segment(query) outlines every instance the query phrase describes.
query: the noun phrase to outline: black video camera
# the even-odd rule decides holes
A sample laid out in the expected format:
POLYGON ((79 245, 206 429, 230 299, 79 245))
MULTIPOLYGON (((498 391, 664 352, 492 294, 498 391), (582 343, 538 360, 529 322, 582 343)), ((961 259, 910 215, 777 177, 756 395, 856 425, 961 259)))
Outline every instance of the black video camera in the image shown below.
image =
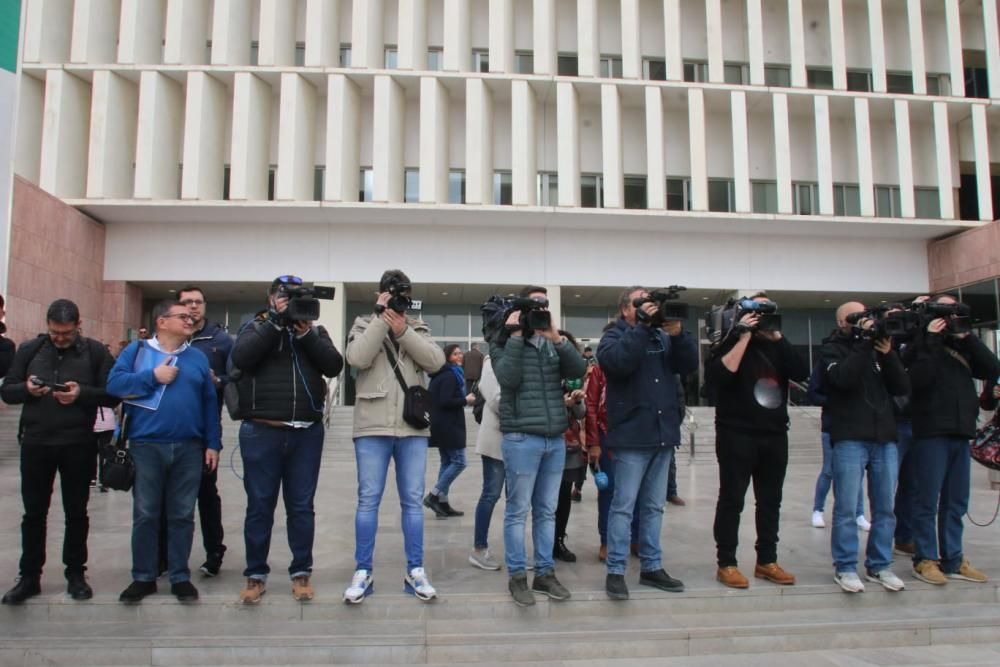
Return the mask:
POLYGON ((519 330, 528 335, 537 330, 547 330, 551 328, 551 313, 547 310, 549 303, 547 299, 537 300, 525 297, 514 299, 511 303, 509 312, 519 311, 521 315, 517 326, 507 328, 511 332, 519 330))
POLYGON ((712 344, 722 343, 732 332, 747 327, 739 321, 747 314, 752 313, 758 315, 757 324, 750 330, 767 332, 780 331, 782 326, 781 315, 777 313, 778 307, 776 303, 770 300, 759 301, 748 297, 741 297, 737 299, 729 299, 725 305, 713 307, 705 316, 705 321, 708 338, 712 344))
POLYGON ((412 307, 412 300, 410 294, 412 291, 412 284, 393 278, 387 285, 385 290, 391 295, 385 307, 378 303, 375 307, 376 314, 380 314, 385 311, 386 307, 400 314, 403 314, 412 307))
POLYGON ((921 324, 925 326, 935 319, 945 319, 947 323, 946 333, 958 334, 971 332, 972 328, 971 307, 966 304, 958 302, 952 303, 928 302, 928 301, 913 304, 912 309, 921 319, 921 324))
POLYGON ((320 307, 319 300, 333 300, 335 296, 335 287, 309 286, 281 284, 275 292, 276 296, 288 298, 287 308, 279 317, 279 324, 284 327, 300 321, 314 321, 319 319, 320 313, 320 307))
POLYGON ((878 306, 848 315, 844 320, 854 327, 856 337, 863 339, 885 339, 892 338, 904 340, 910 338, 922 325, 922 318, 914 312, 905 310, 891 310, 885 306, 878 306), (867 329, 862 328, 857 325, 865 319, 870 319, 873 323, 871 327, 867 329))
POLYGON ((689 305, 681 302, 675 302, 680 296, 680 291, 686 291, 686 286, 672 285, 666 288, 650 291, 647 297, 638 297, 632 300, 632 305, 637 309, 636 316, 639 321, 648 322, 650 326, 659 327, 669 321, 686 321, 689 315, 689 305), (656 304, 658 311, 652 316, 647 315, 640 307, 647 302, 656 304))

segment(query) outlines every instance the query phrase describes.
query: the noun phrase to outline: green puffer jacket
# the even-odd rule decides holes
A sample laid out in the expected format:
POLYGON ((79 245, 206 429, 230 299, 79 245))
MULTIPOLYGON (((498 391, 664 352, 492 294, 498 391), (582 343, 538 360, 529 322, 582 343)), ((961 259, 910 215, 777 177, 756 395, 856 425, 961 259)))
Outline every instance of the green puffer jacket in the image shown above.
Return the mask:
POLYGON ((563 434, 568 424, 561 383, 562 379, 583 378, 586 370, 586 363, 575 347, 564 339, 558 345, 544 339, 541 348, 536 348, 519 336, 510 336, 504 346, 491 344, 490 357, 495 375, 501 388, 500 411, 500 431, 506 433, 519 432, 553 437, 563 434))

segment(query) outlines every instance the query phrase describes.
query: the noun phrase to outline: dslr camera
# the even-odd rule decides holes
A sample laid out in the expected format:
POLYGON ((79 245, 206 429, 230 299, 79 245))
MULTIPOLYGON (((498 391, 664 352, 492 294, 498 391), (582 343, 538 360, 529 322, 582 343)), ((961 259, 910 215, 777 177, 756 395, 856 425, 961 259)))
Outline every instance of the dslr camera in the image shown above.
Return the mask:
POLYGON ((650 291, 647 297, 638 297, 632 300, 632 305, 637 309, 636 316, 639 321, 648 322, 651 326, 658 327, 669 321, 686 321, 689 314, 688 304, 674 301, 680 298, 680 292, 687 290, 685 286, 672 285, 666 288, 650 291), (658 311, 652 316, 647 315, 640 307, 646 303, 653 303, 657 305, 658 311))
POLYGON ((911 308, 920 318, 920 326, 924 327, 935 319, 942 318, 946 320, 947 324, 945 332, 953 334, 967 333, 972 331, 971 307, 963 303, 950 303, 928 302, 914 303, 911 308))
POLYGON ((286 326, 302 321, 314 321, 320 318, 320 307, 319 300, 333 300, 335 296, 335 287, 280 284, 275 292, 276 296, 288 298, 287 309, 279 315, 279 325, 286 326))
POLYGON ((388 284, 385 291, 389 292, 390 298, 385 306, 376 303, 375 310, 376 314, 381 314, 387 307, 392 310, 400 314, 403 314, 414 305, 410 295, 412 291, 412 284, 393 277, 388 284))
POLYGON ((708 337, 712 344, 722 343, 733 331, 747 330, 747 325, 739 322, 746 314, 751 313, 758 315, 759 319, 756 325, 748 330, 759 331, 781 331, 781 315, 777 313, 778 307, 776 303, 768 299, 759 301, 748 297, 728 299, 725 305, 713 307, 705 316, 705 321, 708 337))

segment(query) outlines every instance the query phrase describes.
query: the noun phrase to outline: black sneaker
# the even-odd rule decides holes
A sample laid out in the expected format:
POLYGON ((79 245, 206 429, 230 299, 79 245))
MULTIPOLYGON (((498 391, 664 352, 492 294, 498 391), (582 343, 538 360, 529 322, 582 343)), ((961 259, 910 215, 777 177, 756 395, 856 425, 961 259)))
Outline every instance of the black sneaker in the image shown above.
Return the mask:
POLYGON ((571 492, 571 500, 574 502, 582 502, 582 491, 578 488, 574 488, 571 492))
POLYGON ((641 572, 639 580, 640 585, 650 586, 668 592, 684 592, 684 584, 679 580, 673 578, 662 569, 654 571, 641 572))
POLYGON ((446 515, 451 517, 464 516, 465 512, 456 510, 450 506, 450 504, 446 501, 439 501, 439 505, 446 515))
POLYGON ((90 599, 94 596, 92 589, 87 582, 83 573, 73 573, 67 575, 67 592, 73 600, 81 601, 90 599))
POLYGON ((570 599, 571 593, 559 582, 554 573, 555 572, 551 570, 543 574, 536 574, 532 583, 532 591, 538 593, 543 594, 556 601, 564 601, 570 599))
POLYGON ((179 602, 193 602, 198 600, 199 596, 198 590, 195 587, 188 579, 171 585, 171 594, 175 595, 179 602))
POLYGON ((156 582, 133 581, 119 596, 119 601, 128 604, 135 604, 140 602, 145 597, 157 592, 157 587, 156 582))
POLYGON ((522 572, 511 577, 509 581, 509 590, 515 604, 522 607, 531 606, 535 605, 535 599, 533 593, 528 587, 526 573, 522 572))
POLYGON ((606 592, 609 598, 613 600, 625 600, 629 599, 629 593, 623 574, 608 574, 606 578, 606 592))
POLYGON ((214 577, 218 575, 220 571, 223 559, 223 553, 220 552, 208 554, 204 563, 200 566, 199 570, 204 577, 214 577))
POLYGON ((560 560, 566 562, 576 562, 577 558, 575 554, 566 547, 565 542, 565 537, 556 539, 553 555, 554 559, 560 560))
POLYGON ((423 502, 424 506, 432 510, 438 519, 446 519, 449 515, 441 505, 438 496, 430 493, 425 496, 423 502))
POLYGON ((14 587, 5 593, 2 599, 2 604, 7 605, 19 605, 31 597, 38 595, 41 591, 40 586, 40 580, 38 577, 20 576, 14 587))

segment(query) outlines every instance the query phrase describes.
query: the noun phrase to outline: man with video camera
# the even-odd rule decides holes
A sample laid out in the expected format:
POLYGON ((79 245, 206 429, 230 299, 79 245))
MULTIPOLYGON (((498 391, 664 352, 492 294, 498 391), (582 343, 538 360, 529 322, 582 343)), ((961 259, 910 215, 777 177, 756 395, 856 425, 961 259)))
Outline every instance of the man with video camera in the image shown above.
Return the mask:
POLYGON ((314 503, 324 438, 323 414, 327 389, 326 378, 336 377, 343 368, 343 359, 324 327, 312 324, 320 316, 317 298, 333 298, 324 288, 306 288, 299 276, 283 275, 273 280, 268 293, 268 309, 240 331, 231 354, 230 382, 234 382, 239 396, 240 450, 244 467, 244 485, 247 495, 247 510, 244 527, 247 565, 245 570, 246 584, 239 597, 244 604, 256 604, 264 593, 269 568, 268 557, 275 508, 279 492, 283 495, 287 519, 288 542, 293 557, 289 569, 294 599, 301 601, 313 599, 314 592, 310 582, 315 524, 314 503))
POLYGON ((666 500, 668 469, 676 447, 680 445, 680 421, 675 374, 685 374, 697 370, 698 358, 695 337, 683 329, 681 320, 666 321, 661 312, 665 301, 651 298, 647 289, 637 286, 624 290, 619 300, 619 317, 601 338, 597 353, 598 362, 606 377, 607 446, 614 461, 614 491, 609 512, 606 593, 611 599, 624 600, 630 596, 624 578, 630 542, 633 513, 637 508, 639 524, 638 549, 641 568, 639 583, 671 592, 683 591, 683 583, 669 576, 662 568, 660 540, 663 509, 666 500))
POLYGON ((563 434, 569 424, 561 381, 583 377, 587 366, 576 347, 560 335, 548 309, 547 292, 543 287, 525 286, 512 305, 505 322, 507 338, 493 338, 490 343, 491 361, 501 392, 499 415, 507 493, 504 527, 505 559, 509 575, 509 589, 516 605, 527 606, 535 604, 533 591, 559 601, 569 599, 570 593, 555 577, 553 555, 557 501, 565 463, 565 443, 563 434), (533 551, 535 574, 530 590, 527 583, 525 555, 525 524, 529 509, 532 513, 533 551))
POLYGON ((1000 374, 1000 361, 971 331, 971 310, 949 294, 940 294, 918 306, 926 324, 916 338, 906 357, 912 387, 911 408, 913 438, 911 455, 915 469, 917 490, 912 522, 915 547, 913 573, 916 578, 934 585, 944 585, 950 578, 985 584, 988 577, 971 565, 963 553, 963 517, 969 505, 971 465, 969 441, 975 437, 979 406, 973 379, 995 382, 1000 374))

